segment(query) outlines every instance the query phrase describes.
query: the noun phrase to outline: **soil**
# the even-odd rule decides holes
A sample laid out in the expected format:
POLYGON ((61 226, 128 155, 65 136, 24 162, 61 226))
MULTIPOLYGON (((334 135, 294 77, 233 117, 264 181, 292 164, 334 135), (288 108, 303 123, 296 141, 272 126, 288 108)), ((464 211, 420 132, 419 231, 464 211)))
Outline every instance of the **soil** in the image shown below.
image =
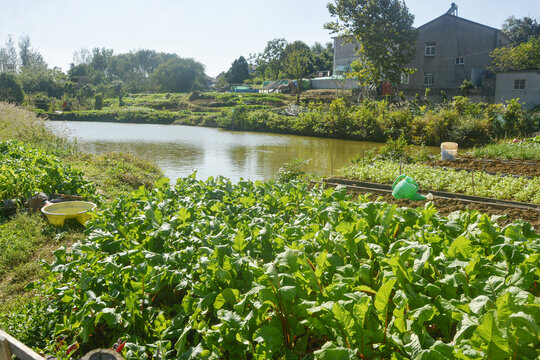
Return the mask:
POLYGON ((433 166, 473 170, 516 175, 525 176, 540 176, 540 162, 531 160, 518 160, 486 159, 474 157, 466 155, 459 155, 455 160, 451 161, 436 160, 428 161, 427 165, 433 166))
MULTIPOLYGON (((446 216, 455 211, 474 210, 491 215, 504 215, 495 222, 501 226, 505 226, 517 220, 524 220, 531 224, 535 229, 539 233, 540 225, 540 211, 536 211, 528 209, 511 208, 494 205, 479 204, 462 201, 436 198, 432 201, 442 216, 446 216)), ((370 197, 374 200, 376 197, 381 196, 383 201, 393 204, 396 204, 400 207, 411 207, 415 208, 423 206, 425 202, 421 201, 399 200, 395 199, 391 194, 385 193, 376 194, 372 191, 370 192, 375 194, 370 197)), ((352 194, 360 194, 359 190, 348 190, 352 194)))

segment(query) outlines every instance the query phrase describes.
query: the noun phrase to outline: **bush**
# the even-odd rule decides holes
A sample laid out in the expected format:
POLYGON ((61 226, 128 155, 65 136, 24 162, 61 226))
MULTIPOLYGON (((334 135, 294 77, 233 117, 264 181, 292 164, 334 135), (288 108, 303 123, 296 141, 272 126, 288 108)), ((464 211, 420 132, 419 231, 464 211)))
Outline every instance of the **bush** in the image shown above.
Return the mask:
POLYGON ((49 111, 51 106, 51 101, 47 95, 43 93, 39 93, 35 95, 34 100, 34 105, 36 109, 40 109, 45 111, 49 111))
POLYGON ((97 93, 94 98, 95 102, 94 103, 94 109, 98 110, 102 110, 103 106, 103 96, 101 93, 97 93))
POLYGON ((24 101, 24 93, 23 88, 21 84, 18 80, 15 74, 7 73, 0 73, 0 101, 3 101, 19 105, 24 101))

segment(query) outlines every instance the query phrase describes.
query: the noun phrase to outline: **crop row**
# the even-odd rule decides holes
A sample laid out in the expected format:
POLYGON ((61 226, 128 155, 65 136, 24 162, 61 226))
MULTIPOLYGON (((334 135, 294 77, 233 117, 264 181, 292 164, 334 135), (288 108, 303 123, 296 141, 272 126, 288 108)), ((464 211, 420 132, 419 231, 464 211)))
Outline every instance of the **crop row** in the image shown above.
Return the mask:
POLYGON ((62 162, 54 155, 44 148, 38 148, 15 141, 0 142, 0 199, 9 199, 20 202, 34 195, 38 192, 44 192, 49 195, 56 193, 62 193, 72 195, 81 195, 87 198, 93 197, 95 193, 95 188, 93 184, 83 178, 83 173, 62 162))
POLYGON ((478 172, 468 172, 463 170, 435 168, 419 163, 401 165, 391 161, 378 160, 368 163, 351 165, 340 170, 340 175, 350 179, 392 184, 401 172, 413 178, 423 189, 446 191, 486 197, 536 203, 540 203, 540 177, 530 179, 523 177, 517 177, 494 175, 478 172))
POLYGON ((234 184, 223 178, 209 178, 205 183, 190 175, 171 187, 163 180, 151 192, 143 188, 113 203, 90 222, 85 241, 55 252, 56 260, 48 266, 52 276, 46 284, 51 301, 47 312, 60 314, 55 336, 78 342, 82 348, 109 347, 119 338, 125 343, 124 356, 131 359, 163 358, 168 359, 267 359, 272 358, 305 359, 538 359, 540 303, 536 286, 539 280, 540 238, 527 223, 516 223, 501 229, 485 215, 470 211, 443 218, 432 205, 416 210, 366 200, 351 201, 343 190, 309 188, 305 183, 241 182, 234 184))

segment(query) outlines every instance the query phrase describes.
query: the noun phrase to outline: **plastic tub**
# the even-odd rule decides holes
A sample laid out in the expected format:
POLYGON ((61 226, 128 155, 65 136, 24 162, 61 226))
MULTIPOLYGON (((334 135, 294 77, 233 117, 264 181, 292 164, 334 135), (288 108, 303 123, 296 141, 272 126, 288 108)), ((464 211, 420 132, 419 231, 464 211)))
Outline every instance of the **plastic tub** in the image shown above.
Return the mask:
POLYGON ((41 209, 42 213, 46 215, 50 223, 56 226, 63 226, 65 219, 75 219, 84 226, 86 221, 90 219, 91 215, 89 212, 96 208, 96 204, 91 202, 79 201, 67 201, 65 202, 55 203, 46 205, 41 209))
POLYGON ((453 142, 444 142, 442 143, 441 144, 441 160, 448 160, 452 161, 456 159, 458 150, 458 144, 453 142))

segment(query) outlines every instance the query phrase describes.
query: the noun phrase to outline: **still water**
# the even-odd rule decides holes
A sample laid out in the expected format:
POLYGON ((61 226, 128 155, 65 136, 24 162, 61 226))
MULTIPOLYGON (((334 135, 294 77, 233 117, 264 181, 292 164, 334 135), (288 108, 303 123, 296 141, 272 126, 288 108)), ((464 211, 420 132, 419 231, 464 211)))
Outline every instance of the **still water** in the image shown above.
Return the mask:
POLYGON ((363 152, 382 145, 377 143, 262 133, 225 131, 221 129, 174 125, 134 124, 105 123, 99 122, 51 121, 46 123, 57 134, 65 135, 77 141, 87 153, 98 154, 115 151, 127 152, 151 161, 159 166, 167 177, 174 181, 179 177, 184 177, 196 170, 198 179, 205 179, 210 176, 223 175, 236 182, 241 178, 253 180, 266 180, 272 178, 283 164, 297 158, 309 160, 306 171, 323 175, 333 175, 353 157, 362 156, 363 152))

